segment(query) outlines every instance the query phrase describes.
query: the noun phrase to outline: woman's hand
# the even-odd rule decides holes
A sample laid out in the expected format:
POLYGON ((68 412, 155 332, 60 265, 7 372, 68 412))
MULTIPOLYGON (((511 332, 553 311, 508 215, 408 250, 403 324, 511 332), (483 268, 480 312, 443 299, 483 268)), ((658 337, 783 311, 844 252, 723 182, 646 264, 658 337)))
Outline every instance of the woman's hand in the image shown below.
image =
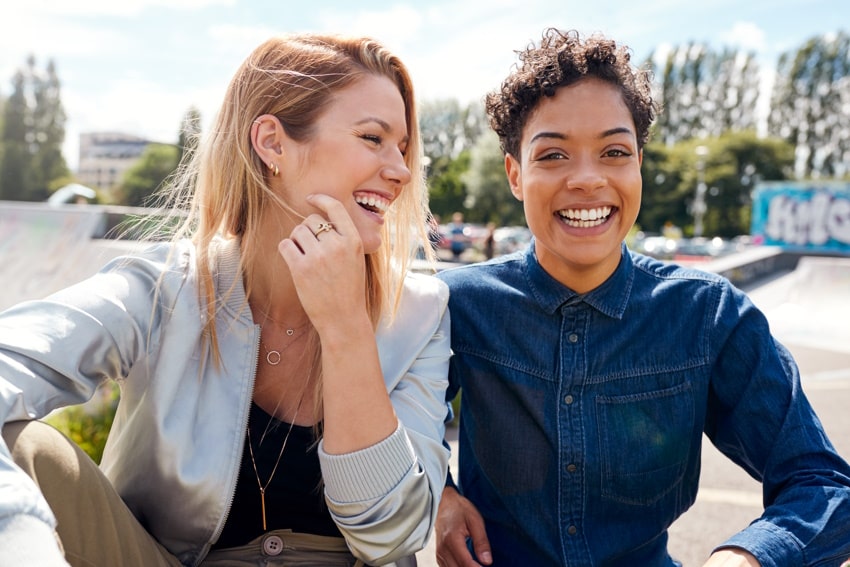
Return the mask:
POLYGON ((709 559, 704 565, 704 567, 760 567, 759 561, 751 554, 741 549, 726 548, 718 551, 712 554, 709 559))
POLYGON ((301 303, 314 326, 320 334, 331 328, 336 328, 348 321, 366 316, 365 291, 365 257, 360 236, 348 213, 339 201, 327 195, 315 194, 307 197, 309 204, 321 210, 325 214, 311 214, 295 227, 289 237, 280 242, 278 249, 289 268, 301 303))
POLYGON ((308 196, 308 202, 326 215, 312 214, 292 230, 290 237, 281 241, 278 248, 289 267, 300 302, 318 333, 322 348, 323 448, 330 454, 348 453, 368 447, 386 438, 396 430, 398 423, 383 379, 373 325, 366 307, 366 260, 360 235, 346 210, 338 200, 322 193, 308 196))

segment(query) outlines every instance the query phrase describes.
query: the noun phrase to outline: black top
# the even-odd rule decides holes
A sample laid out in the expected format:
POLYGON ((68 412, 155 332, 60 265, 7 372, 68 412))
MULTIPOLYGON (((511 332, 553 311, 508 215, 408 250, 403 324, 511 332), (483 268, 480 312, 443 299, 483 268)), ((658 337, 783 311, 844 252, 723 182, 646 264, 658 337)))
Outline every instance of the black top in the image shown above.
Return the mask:
MULTIPOLYGON (((293 532, 342 537, 331 517, 325 503, 321 482, 321 473, 313 427, 294 425, 273 478, 265 490, 267 531, 290 528, 293 532)), ((260 480, 264 486, 271 475, 290 425, 273 418, 253 402, 249 420, 250 438, 246 437, 239 475, 233 502, 222 533, 212 549, 228 548, 243 545, 263 534, 261 496, 249 449, 249 438, 253 443, 253 449, 260 480)))

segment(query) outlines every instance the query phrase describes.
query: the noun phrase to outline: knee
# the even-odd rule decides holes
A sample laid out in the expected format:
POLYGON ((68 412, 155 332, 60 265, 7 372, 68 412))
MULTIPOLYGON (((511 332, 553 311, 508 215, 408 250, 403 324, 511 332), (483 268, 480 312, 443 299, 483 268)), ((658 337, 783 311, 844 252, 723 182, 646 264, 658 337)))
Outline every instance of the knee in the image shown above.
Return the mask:
POLYGON ((4 424, 2 431, 2 436, 16 464, 31 474, 39 467, 60 464, 62 468, 67 469, 69 463, 77 460, 77 449, 73 442, 52 426, 37 420, 19 421, 4 424))

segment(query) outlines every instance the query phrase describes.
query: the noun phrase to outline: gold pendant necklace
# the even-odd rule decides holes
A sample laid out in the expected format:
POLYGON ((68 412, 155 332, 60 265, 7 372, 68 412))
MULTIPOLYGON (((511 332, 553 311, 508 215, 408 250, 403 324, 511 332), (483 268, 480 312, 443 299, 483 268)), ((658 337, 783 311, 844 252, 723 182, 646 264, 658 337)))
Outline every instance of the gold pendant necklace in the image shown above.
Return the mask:
POLYGON ((278 349, 269 349, 268 347, 262 339, 262 325, 261 328, 261 337, 260 342, 266 352, 265 358, 267 363, 272 366, 277 366, 282 361, 282 352, 288 348, 307 332, 306 328, 299 334, 294 336, 294 329, 287 329, 286 332, 287 336, 293 337, 289 343, 278 349))
MULTIPOLYGON (((289 437, 293 429, 303 398, 303 389, 302 394, 286 435, 283 442, 277 459, 270 475, 265 484, 261 481, 254 455, 252 439, 251 438, 251 427, 249 423, 247 430, 249 449, 251 460, 257 481, 260 493, 263 531, 267 530, 266 510, 265 499, 265 492, 273 478, 279 465, 289 437)), ((269 423, 275 418, 272 416, 269 423)), ((262 437, 259 443, 262 444, 262 437)))

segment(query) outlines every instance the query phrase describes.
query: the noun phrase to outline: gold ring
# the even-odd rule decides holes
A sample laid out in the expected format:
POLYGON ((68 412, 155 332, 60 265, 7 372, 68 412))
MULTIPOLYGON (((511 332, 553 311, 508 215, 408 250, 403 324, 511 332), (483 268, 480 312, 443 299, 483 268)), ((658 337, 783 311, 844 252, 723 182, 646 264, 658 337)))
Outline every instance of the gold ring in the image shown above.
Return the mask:
POLYGON ((318 226, 314 232, 314 235, 317 236, 323 232, 332 231, 333 227, 332 223, 328 222, 321 222, 318 226))

